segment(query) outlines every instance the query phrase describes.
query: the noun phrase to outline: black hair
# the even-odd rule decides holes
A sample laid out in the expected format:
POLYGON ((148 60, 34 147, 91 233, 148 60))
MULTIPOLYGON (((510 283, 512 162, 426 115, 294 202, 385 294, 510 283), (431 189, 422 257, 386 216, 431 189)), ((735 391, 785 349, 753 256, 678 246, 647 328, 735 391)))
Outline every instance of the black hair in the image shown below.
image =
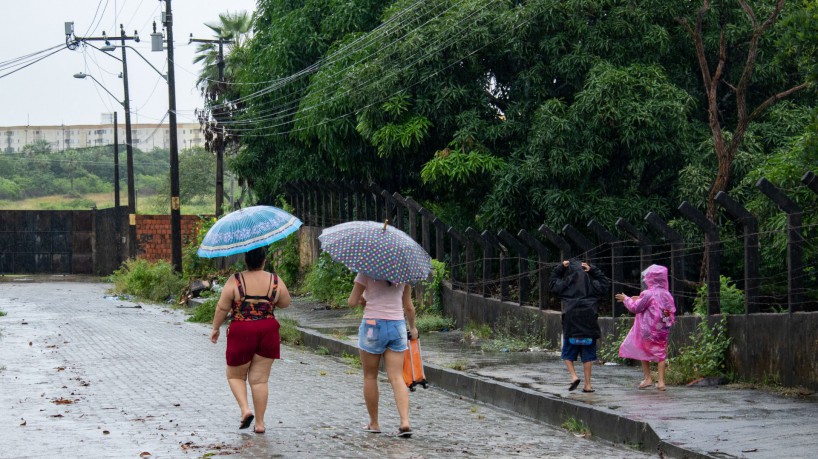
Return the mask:
POLYGON ((248 270, 252 271, 259 270, 263 268, 266 257, 266 247, 260 247, 249 251, 245 253, 245 263, 247 266, 248 270))

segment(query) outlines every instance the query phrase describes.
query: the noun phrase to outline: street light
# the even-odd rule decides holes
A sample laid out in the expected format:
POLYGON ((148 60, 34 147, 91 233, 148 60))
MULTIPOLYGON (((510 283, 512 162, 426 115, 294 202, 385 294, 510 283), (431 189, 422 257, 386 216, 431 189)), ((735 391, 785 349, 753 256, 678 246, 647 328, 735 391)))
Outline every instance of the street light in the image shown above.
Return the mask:
POLYGON ((125 102, 121 101, 103 85, 94 77, 92 75, 86 74, 82 72, 75 73, 72 77, 79 79, 84 79, 87 77, 91 78, 96 84, 104 90, 116 100, 121 106, 125 107, 125 102))
MULTIPOLYGON (((123 68, 122 75, 124 91, 124 98, 122 104, 124 108, 126 129, 127 175, 128 188, 129 224, 128 253, 130 258, 136 258, 137 254, 136 209, 136 204, 131 125, 130 116, 128 74, 125 48, 123 47, 121 59, 110 56, 121 61, 123 68)), ((95 41, 103 41, 106 46, 110 46, 110 37, 103 31, 101 37, 78 37, 74 35, 73 22, 65 22, 66 46, 70 49, 76 49, 80 42, 84 43, 97 49, 101 49, 89 43, 95 41)), ((123 46, 127 40, 140 41, 136 30, 133 36, 127 36, 123 27, 120 23, 120 39, 123 46)))
POLYGON ((159 70, 152 64, 135 48, 131 46, 127 45, 108 45, 98 48, 102 51, 107 52, 111 52, 119 48, 128 48, 135 52, 141 58, 160 76, 167 82, 168 78, 167 74, 164 74, 159 70))
MULTIPOLYGON (((121 234, 120 210, 119 161, 119 148, 118 133, 117 112, 113 111, 113 128, 114 150, 114 199, 115 229, 117 240, 117 247, 119 246, 121 234)), ((110 95, 124 108, 127 107, 125 103, 121 101, 96 79, 91 75, 86 74, 81 71, 73 75, 76 79, 84 79, 89 76, 93 81, 110 95)), ((121 250, 117 248, 116 253, 116 258, 118 265, 121 261, 121 250)), ((128 177, 132 177, 131 173, 128 177)), ((129 198, 129 202, 133 201, 129 198)))

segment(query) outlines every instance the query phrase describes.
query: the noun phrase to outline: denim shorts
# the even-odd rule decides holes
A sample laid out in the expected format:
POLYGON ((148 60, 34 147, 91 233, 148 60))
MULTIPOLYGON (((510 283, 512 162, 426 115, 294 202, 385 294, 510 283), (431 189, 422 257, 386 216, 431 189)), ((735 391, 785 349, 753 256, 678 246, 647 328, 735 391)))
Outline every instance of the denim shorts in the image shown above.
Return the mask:
POLYGON ((592 344, 588 345, 578 345, 570 344, 568 338, 564 337, 561 355, 562 360, 576 361, 578 356, 580 357, 582 362, 589 362, 597 360, 597 352, 596 339, 593 340, 592 344))
POLYGON ((405 320, 367 319, 363 319, 359 329, 359 334, 358 347, 364 351, 373 354, 383 354, 387 348, 396 352, 404 352, 407 348, 407 332, 405 320))

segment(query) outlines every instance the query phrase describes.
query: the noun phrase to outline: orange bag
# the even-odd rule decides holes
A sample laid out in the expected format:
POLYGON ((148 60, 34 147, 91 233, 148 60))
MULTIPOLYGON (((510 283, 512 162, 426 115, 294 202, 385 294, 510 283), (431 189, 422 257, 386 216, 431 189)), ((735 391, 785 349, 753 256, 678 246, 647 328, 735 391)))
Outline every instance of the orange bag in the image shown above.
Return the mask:
POLYGON ((410 391, 415 391, 417 385, 421 385, 426 389, 428 386, 423 369, 419 339, 412 339, 409 336, 407 350, 405 351, 403 373, 404 380, 410 391))

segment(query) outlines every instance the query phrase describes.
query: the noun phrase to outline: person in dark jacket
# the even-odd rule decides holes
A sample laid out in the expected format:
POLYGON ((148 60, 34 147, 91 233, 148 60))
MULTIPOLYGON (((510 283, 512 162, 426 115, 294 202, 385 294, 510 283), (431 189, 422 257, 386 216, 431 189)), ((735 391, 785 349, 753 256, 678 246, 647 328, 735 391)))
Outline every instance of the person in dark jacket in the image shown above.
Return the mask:
POLYGON ((598 299, 607 292, 610 282, 601 270, 586 263, 575 260, 565 260, 552 271, 549 284, 551 292, 559 296, 563 302, 562 318, 563 334, 562 357, 570 374, 571 380, 569 391, 575 390, 581 381, 574 368, 574 362, 579 356, 582 360, 585 379, 582 392, 594 392, 591 382, 591 370, 593 362, 597 360, 596 349, 596 341, 600 336, 600 329, 598 323, 598 299))

